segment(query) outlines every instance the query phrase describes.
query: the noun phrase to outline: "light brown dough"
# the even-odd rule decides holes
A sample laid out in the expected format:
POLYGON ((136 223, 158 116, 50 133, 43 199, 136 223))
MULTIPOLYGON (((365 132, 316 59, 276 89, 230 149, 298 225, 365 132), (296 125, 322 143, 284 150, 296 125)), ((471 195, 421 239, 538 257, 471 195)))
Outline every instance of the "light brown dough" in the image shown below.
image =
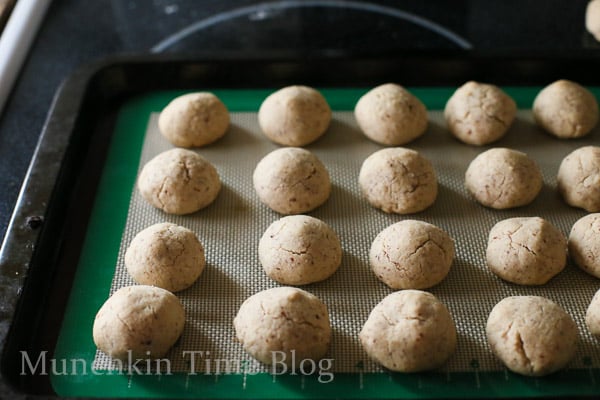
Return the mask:
POLYGON ((321 281, 331 276, 339 268, 342 257, 342 250, 340 241, 336 233, 325 222, 313 217, 302 215, 295 215, 281 218, 270 225, 260 239, 258 251, 260 262, 267 275, 280 283, 290 285, 302 285, 321 281))
POLYGON ((538 217, 521 217, 505 219, 499 222, 492 228, 489 234, 486 256, 487 267, 495 274, 507 281, 522 285, 543 285, 565 268, 567 259, 567 241, 563 233, 547 221, 538 217))
POLYGON ((530 204, 537 196, 543 187, 543 178, 539 167, 536 162, 520 151, 504 148, 494 148, 481 153, 469 164, 465 176, 465 184, 466 188, 476 201, 485 206, 496 209, 505 209, 518 207, 530 204))
POLYGON ((407 214, 420 212, 431 206, 437 197, 438 187, 436 173, 430 161, 416 151, 404 148, 386 148, 372 154, 363 162, 359 176, 359 185, 363 195, 371 205, 388 213, 407 214))
POLYGON ((416 290, 402 290, 389 295, 373 308, 359 335, 362 346, 371 358, 385 367, 393 371, 406 372, 416 372, 435 369, 441 367, 455 351, 457 341, 456 326, 446 306, 430 293, 416 290))
POLYGON ((228 129, 230 121, 228 110, 218 97, 209 92, 188 93, 174 99, 161 111, 158 121, 159 130, 173 145, 181 147, 200 147, 212 143, 222 137, 228 129))
POLYGON ((125 254, 125 265, 130 276, 139 284, 156 286, 174 292, 188 288, 198 279, 205 267, 205 259, 203 246, 192 230, 170 223, 160 223, 151 226, 138 233, 131 242, 125 254))
POLYGON ((568 244, 569 255, 576 265, 586 272, 595 277, 600 279, 600 212, 593 214, 589 214, 581 218, 573 225, 569 235, 568 244))
POLYGON ((515 119, 517 109, 515 101, 497 86, 473 81, 469 81, 456 90, 445 105, 444 116, 450 131, 453 135, 464 143, 481 146, 498 140, 503 137, 515 119))
POLYGON ((600 42, 600 0, 591 0, 588 4, 586 10, 586 14, 585 25, 588 32, 593 35, 596 40, 600 42))
POLYGON ((574 356, 577 349, 578 337, 578 328, 574 321, 559 305, 548 299, 536 296, 516 296, 503 299, 494 307, 489 315, 486 327, 486 335, 492 351, 505 365, 508 369, 519 374, 529 376, 544 376, 564 368, 574 356))
POLYGON ((600 339, 600 289, 595 294, 590 303, 587 309, 585 319, 586 325, 591 334, 600 339))
POLYGON ((399 146, 414 140, 425 133, 428 123, 427 111, 425 106, 421 101, 402 86, 390 82, 373 88, 359 99, 355 107, 355 118, 363 133, 370 139, 378 143, 389 146, 399 146))
POLYGON ((96 315, 93 327, 93 336, 94 342, 98 348, 112 358, 123 360, 140 358, 145 359, 163 357, 178 339, 183 331, 185 320, 185 314, 183 306, 177 297, 167 290, 151 286, 137 285, 122 288, 118 290, 105 302, 96 315))
POLYGON ((439 283, 447 276, 453 261, 455 253, 454 243, 451 237, 443 230, 434 225, 422 221, 412 220, 404 220, 389 226, 378 234, 372 244, 369 256, 370 266, 377 277, 392 289, 426 289, 439 283))
POLYGON ((318 90, 305 86, 288 86, 273 93, 266 98, 261 105, 258 114, 259 124, 264 134, 275 143, 286 146, 303 146, 313 142, 323 135, 329 126, 331 119, 331 110, 326 100, 318 90))
POLYGON ((536 97, 533 104, 533 113, 536 123, 549 133, 561 139, 579 138, 585 136, 597 125, 599 118, 599 107, 596 98, 589 90, 574 82, 567 80, 558 80, 544 88, 536 97))
POLYGON ((193 151, 182 149, 171 149, 160 154, 145 164, 138 178, 138 187, 145 200, 155 207, 160 209, 169 214, 190 214, 207 206, 215 200, 221 188, 221 182, 215 167, 203 157, 193 151))
POLYGON ((308 212, 323 204, 329 197, 331 190, 331 185, 328 171, 322 162, 312 153, 304 149, 291 147, 293 148, 280 148, 268 154, 257 164, 253 176, 254 187, 261 201, 275 211, 281 214, 298 214, 308 212))
POLYGON ((305 359, 318 360, 325 356, 331 340, 331 329, 328 311, 326 305, 314 295, 298 288, 286 287, 278 287, 259 292, 245 300, 233 322, 237 338, 247 352, 256 359, 266 364, 274 364, 274 359, 291 367, 293 358, 291 351, 295 351, 295 360, 297 364, 305 359))
POLYGON ((557 187, 565 202, 571 206, 581 208, 589 212, 600 212, 600 147, 596 146, 587 146, 576 149, 565 157, 560 164, 557 179, 557 187))

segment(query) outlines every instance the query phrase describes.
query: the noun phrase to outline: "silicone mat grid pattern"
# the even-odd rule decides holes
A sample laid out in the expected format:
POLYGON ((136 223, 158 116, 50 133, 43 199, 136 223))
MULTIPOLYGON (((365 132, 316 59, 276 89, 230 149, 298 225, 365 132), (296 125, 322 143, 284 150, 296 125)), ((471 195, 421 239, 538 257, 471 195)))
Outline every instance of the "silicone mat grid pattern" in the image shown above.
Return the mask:
MULTIPOLYGON (((538 198, 526 207, 504 211, 486 209, 470 199, 464 187, 464 173, 470 161, 486 149, 463 145, 446 132, 442 112, 429 112, 430 125, 425 136, 405 146, 419 151, 433 162, 438 175, 439 195, 434 205, 421 213, 405 216, 386 214, 369 206, 360 194, 357 179, 363 159, 382 147, 366 139, 357 126, 351 112, 334 112, 332 124, 324 136, 306 148, 315 153, 325 164, 331 176, 333 188, 329 201, 309 214, 325 221, 339 234, 344 252, 341 268, 328 280, 302 287, 323 300, 328 306, 333 329, 333 336, 328 357, 333 359, 333 372, 383 372, 381 368, 369 359, 361 347, 357 336, 371 309, 392 290, 377 280, 368 265, 368 253, 372 240, 385 227, 403 219, 419 219, 435 224, 450 233, 456 243, 456 258, 449 274, 443 282, 429 290, 448 306, 455 320, 459 336, 457 349, 444 368, 444 372, 483 371, 501 371, 504 367, 490 353, 485 337, 485 323, 490 310, 502 298, 512 295, 538 295, 550 298, 565 308, 578 324, 581 338, 578 354, 569 367, 579 368, 600 363, 600 345, 587 331, 584 321, 586 309, 600 282, 570 264, 558 276, 542 287, 523 287, 504 282, 488 271, 485 265, 485 250, 489 229, 501 219, 519 216, 540 216, 553 223, 567 235, 573 223, 586 213, 565 205, 555 191, 555 178, 561 158, 576 148, 593 143, 596 132, 587 140, 563 141, 551 138, 534 125, 529 110, 519 111, 517 119, 507 135, 493 146, 514 148, 528 153, 541 166, 545 184, 538 198)), ((196 150, 215 165, 223 183, 223 189, 216 201, 208 208, 187 216, 167 215, 146 203, 134 187, 111 290, 133 284, 124 267, 123 256, 128 244, 138 232, 155 223, 169 221, 192 229, 204 244, 208 266, 193 287, 178 293, 187 313, 186 326, 181 338, 168 355, 173 371, 190 372, 190 356, 184 356, 185 351, 203 351, 195 360, 195 370, 201 374, 216 366, 211 360, 231 360, 244 365, 244 370, 250 372, 269 372, 266 367, 253 360, 236 340, 232 322, 241 303, 253 293, 279 285, 264 275, 257 256, 258 241, 268 226, 281 216, 259 202, 252 185, 252 174, 258 160, 277 147, 263 136, 258 125, 256 113, 232 113, 230 130, 223 138, 208 147, 196 150)), ((149 120, 139 168, 154 156, 173 147, 158 132, 156 113, 149 120)), ((98 351, 93 364, 96 369, 116 368, 107 356, 98 351)))

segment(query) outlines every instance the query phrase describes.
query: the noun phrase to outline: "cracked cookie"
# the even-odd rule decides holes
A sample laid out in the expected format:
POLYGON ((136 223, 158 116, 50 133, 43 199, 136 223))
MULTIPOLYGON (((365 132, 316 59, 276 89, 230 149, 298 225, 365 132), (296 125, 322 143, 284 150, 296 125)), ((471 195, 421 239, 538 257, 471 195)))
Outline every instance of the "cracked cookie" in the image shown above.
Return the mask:
POLYGON ((118 290, 102 305, 95 318, 93 326, 93 340, 98 348, 112 358, 123 360, 140 358, 145 359, 163 357, 179 338, 183 330, 185 322, 185 311, 179 299, 169 291, 157 287, 141 285, 123 287, 118 290))
POLYGON ((392 289, 425 289, 436 285, 446 277, 451 267, 455 254, 455 249, 453 240, 445 231, 434 225, 422 221, 412 220, 404 220, 391 225, 379 233, 374 240, 370 249, 369 260, 371 268, 378 278, 392 289))
POLYGON ((563 233, 546 220, 538 217, 521 217, 505 219, 494 225, 489 234, 486 255, 487 266, 492 272, 504 280, 521 285, 543 285, 565 268, 567 259, 567 241, 563 233))
POLYGON ((587 215, 576 221, 571 230, 568 241, 568 247, 569 255, 576 265, 586 272, 595 277, 600 278, 600 214, 596 213, 587 215))
POLYGON ((454 352, 456 347, 457 337, 455 324, 447 307, 432 294, 416 290, 402 290, 389 295, 373 308, 359 335, 360 342, 367 353, 372 359, 393 371, 406 372, 416 372, 430 370, 441 367, 454 352))
POLYGON ((516 373, 528 376, 544 376, 564 368, 574 356, 577 349, 578 337, 578 328, 571 316, 561 307, 547 298, 536 296, 515 296, 505 298, 495 305, 489 315, 486 326, 486 336, 492 351, 504 364, 507 368, 516 373))
POLYGON ((389 146, 398 146, 411 142, 425 133, 428 123, 427 111, 425 105, 405 88, 396 84, 388 83, 376 87, 370 90, 359 99, 354 110, 355 118, 362 132, 370 139, 378 143, 389 146))
POLYGON ((301 289, 290 287, 277 287, 259 292, 245 300, 241 306, 233 322, 237 338, 247 352, 256 359, 266 364, 274 364, 281 361, 290 367, 294 360, 298 363, 305 359, 318 360, 325 356, 331 340, 331 329, 327 307, 322 301, 312 294, 301 289))
POLYGON ((329 197, 331 190, 331 185, 328 171, 322 162, 312 153, 305 149, 293 147, 287 147, 275 150, 265 156, 257 165, 253 174, 253 184, 258 196, 263 203, 280 214, 298 214, 308 212, 323 204, 329 197))
POLYGON ((144 165, 138 178, 138 187, 143 198, 155 207, 160 209, 169 214, 183 215, 195 212, 211 204, 216 198, 221 188, 221 182, 215 167, 203 157, 193 151, 182 149, 171 149, 158 155, 144 165))
POLYGON ((189 287, 198 279, 205 267, 205 258, 203 246, 192 230, 170 223, 160 223, 151 226, 138 233, 133 239, 126 251, 124 259, 126 268, 133 280, 140 284, 156 286, 174 292, 180 291, 189 287))
POLYGON ((585 136, 597 125, 599 118, 599 107, 596 98, 589 90, 574 82, 567 80, 559 80, 542 89, 533 101, 533 115, 536 123, 549 133, 561 139, 579 138, 585 136))
POLYGON ((337 234, 324 222, 316 218, 304 215, 295 215, 281 218, 270 225, 259 241, 258 255, 262 266, 269 277, 280 283, 290 285, 303 285, 324 280, 331 276, 339 267, 342 257, 342 248, 337 234))
POLYGON ((362 164, 359 176, 359 185, 363 195, 373 207, 380 209, 387 213, 408 214, 420 212, 431 206, 437 197, 438 187, 436 174, 431 162, 416 151, 399 147, 397 148, 388 148, 377 151, 369 156, 362 164))
POLYGON ((598 290, 593 297, 587 309, 585 317, 585 322, 587 327, 591 334, 600 339, 600 290, 598 290))
POLYGON ((581 208, 589 212, 600 212, 600 147, 596 146, 585 146, 575 150, 566 156, 561 162, 557 176, 557 187, 559 192, 567 204, 576 207, 581 208))
POLYGON ((172 100, 161 112, 158 121, 158 126, 162 135, 174 145, 180 147, 201 147, 214 142, 223 136, 229 127, 230 119, 228 111, 226 107, 217 96, 208 92, 198 92, 182 95, 172 100))
POLYGON ((543 179, 541 171, 537 163, 522 152, 506 148, 494 148, 481 153, 469 164, 465 176, 465 185, 467 190, 473 197, 477 201, 484 206, 496 209, 505 209, 518 207, 530 204, 537 196, 543 187, 543 179))
POLYGON ((329 126, 332 114, 329 106, 326 100, 318 90, 305 86, 288 86, 273 93, 266 98, 261 105, 258 112, 258 119, 262 132, 272 141, 283 146, 303 146, 313 142, 323 135, 329 126))
POLYGON ((444 116, 450 131, 455 137, 465 143, 479 146, 491 143, 500 139, 507 131, 515 119, 517 109, 515 101, 497 86, 473 81, 469 81, 456 90, 445 105, 444 116))

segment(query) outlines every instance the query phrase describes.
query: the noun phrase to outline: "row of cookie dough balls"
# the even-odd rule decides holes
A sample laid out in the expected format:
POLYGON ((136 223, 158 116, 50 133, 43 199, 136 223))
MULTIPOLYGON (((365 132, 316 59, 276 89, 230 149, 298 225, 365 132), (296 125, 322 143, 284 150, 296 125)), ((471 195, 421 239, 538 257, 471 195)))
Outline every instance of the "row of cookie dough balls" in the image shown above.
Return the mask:
MULTIPOLYGON (((447 102, 443 113, 450 131, 461 142, 473 145, 485 145, 499 140, 508 130, 514 121, 517 109, 515 101, 501 89, 495 85, 470 81, 457 89, 447 102)), ((318 90, 305 86, 288 86, 273 93, 264 100, 259 109, 258 120, 262 131, 271 141, 284 146, 300 147, 313 142, 323 135, 329 126, 332 116, 331 110, 326 100, 318 90)), ((375 87, 362 96, 356 104, 354 112, 356 120, 363 133, 371 140, 386 146, 398 146, 408 143, 424 134, 429 124, 425 105, 405 88, 397 84, 389 83, 375 87)), ((227 108, 217 96, 208 92, 186 94, 176 98, 165 107, 159 116, 159 130, 170 142, 179 147, 200 147, 216 141, 226 133, 230 120, 227 108)), ((586 135, 597 125, 600 115, 597 100, 591 92, 577 83, 567 80, 559 80, 549 85, 539 92, 533 103, 533 115, 538 125, 551 134, 559 138, 578 138, 586 135)))

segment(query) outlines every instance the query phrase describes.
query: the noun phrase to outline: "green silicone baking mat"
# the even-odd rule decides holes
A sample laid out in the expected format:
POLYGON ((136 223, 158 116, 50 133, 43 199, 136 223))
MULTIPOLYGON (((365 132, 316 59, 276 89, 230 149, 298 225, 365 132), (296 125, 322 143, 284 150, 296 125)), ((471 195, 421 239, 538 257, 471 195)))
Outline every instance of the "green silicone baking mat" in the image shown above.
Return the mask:
POLYGON ((321 298, 328 306, 334 334, 326 362, 277 375, 251 358, 236 341, 232 321, 243 300, 254 293, 279 285, 264 274, 257 255, 258 241, 267 227, 281 216, 260 203, 252 185, 252 173, 259 159, 278 147, 263 136, 257 123, 257 109, 271 90, 213 90, 229 108, 232 124, 225 137, 197 151, 213 163, 219 172, 224 186, 216 201, 207 208, 189 216, 169 216, 145 203, 134 186, 139 169, 152 157, 173 147, 158 133, 157 118, 161 109, 180 92, 156 92, 129 100, 120 111, 97 195, 65 317, 49 373, 55 392, 64 396, 247 398, 359 398, 520 397, 558 395, 591 395, 600 393, 600 342, 589 334, 583 321, 587 307, 600 282, 571 265, 543 287, 523 287, 503 282, 487 270, 484 259, 488 232, 497 221, 514 216, 541 216, 565 232, 586 212, 565 206, 556 191, 555 178, 561 159, 580 146, 598 143, 599 129, 584 139, 568 141, 554 139, 540 130, 532 121, 530 107, 539 87, 504 87, 519 105, 518 118, 505 137, 492 146, 513 148, 526 152, 541 166, 545 184, 537 200, 525 207, 504 211, 486 209, 470 199, 463 185, 465 169, 474 157, 491 146, 475 147, 460 143, 446 130, 441 110, 455 88, 409 88, 428 106, 430 123, 425 135, 405 147, 416 149, 432 161, 437 172, 440 189, 436 203, 424 212, 406 216, 386 214, 373 208, 360 195, 357 180, 362 160, 382 147, 368 140, 358 129, 351 112, 358 98, 369 89, 321 89, 335 113, 327 134, 307 147, 324 162, 331 176, 333 188, 329 201, 309 214, 326 221, 340 236, 344 253, 341 268, 327 281, 302 287, 321 298), (377 280, 368 265, 368 249, 376 234, 394 222, 409 218, 427 221, 447 230, 456 242, 456 259, 445 281, 429 290, 450 308, 458 330, 458 345, 455 353, 441 370, 415 374, 390 373, 369 359, 361 347, 357 336, 371 309, 392 290, 377 280), (190 288, 178 293, 187 313, 185 330, 162 364, 145 369, 146 361, 118 366, 95 348, 91 335, 94 315, 111 293, 123 286, 133 284, 124 267, 123 254, 132 238, 145 227, 166 220, 192 229, 204 244, 208 265, 199 280, 190 288), (543 378, 526 378, 509 372, 491 354, 485 338, 485 322, 492 307, 506 295, 543 295, 563 306, 579 325, 580 339, 578 354, 565 370, 543 378))

